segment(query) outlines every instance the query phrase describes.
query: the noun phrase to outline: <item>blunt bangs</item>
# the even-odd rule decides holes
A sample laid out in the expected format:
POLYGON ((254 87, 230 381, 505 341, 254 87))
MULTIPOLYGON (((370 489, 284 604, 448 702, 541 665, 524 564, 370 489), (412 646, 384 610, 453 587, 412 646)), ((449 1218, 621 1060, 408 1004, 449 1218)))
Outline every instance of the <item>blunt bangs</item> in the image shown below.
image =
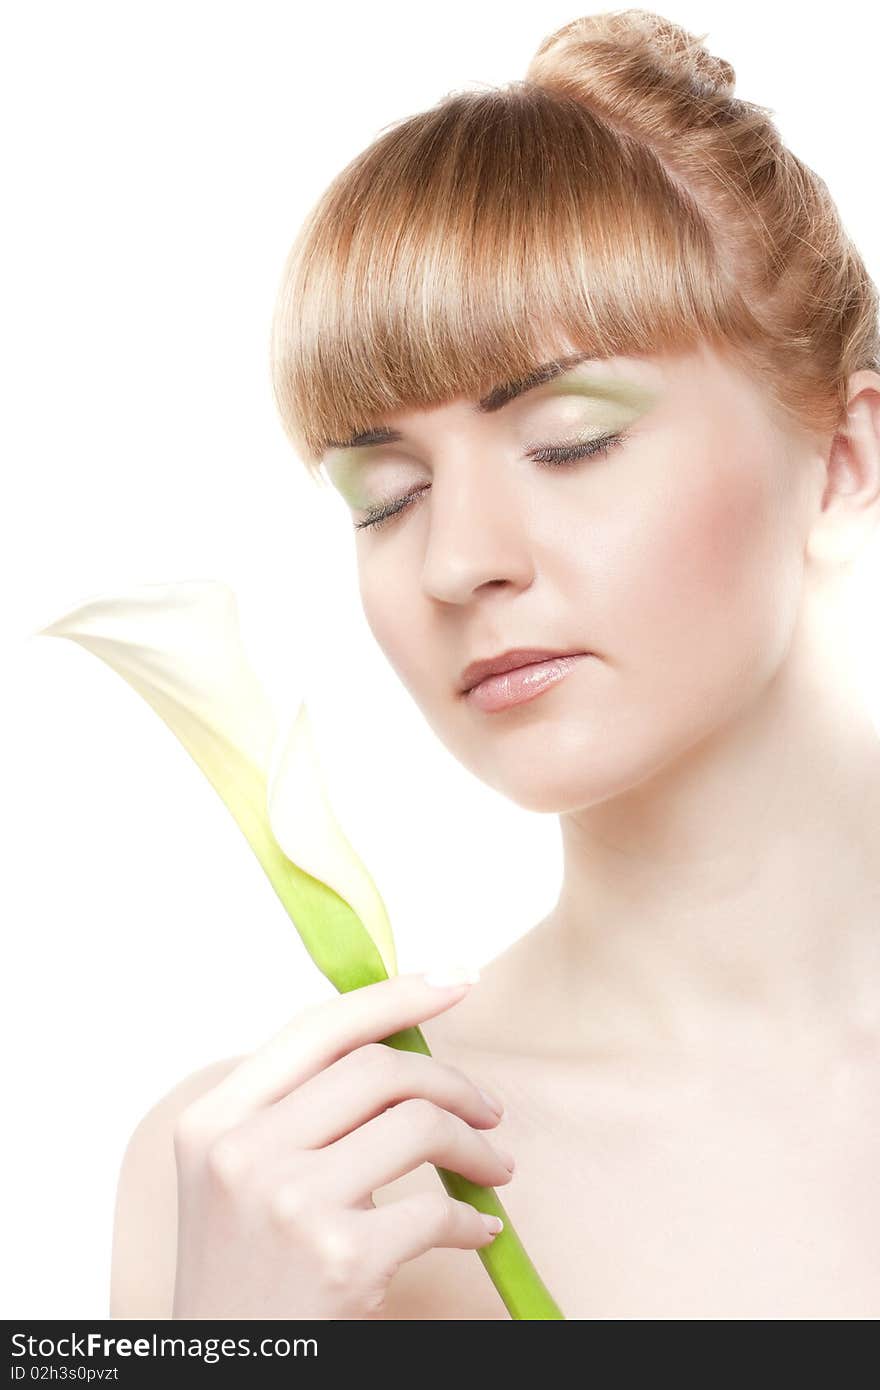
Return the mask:
POLYGON ((287 258, 272 326, 272 384, 285 432, 312 475, 318 476, 323 452, 375 427, 396 411, 436 406, 460 397, 475 401, 500 384, 516 381, 565 342, 566 349, 601 357, 683 350, 703 340, 727 347, 754 336, 755 327, 737 290, 734 260, 718 256, 715 234, 699 204, 643 142, 623 134, 576 100, 523 80, 505 89, 454 94, 428 110, 392 126, 338 175, 309 214, 287 258))

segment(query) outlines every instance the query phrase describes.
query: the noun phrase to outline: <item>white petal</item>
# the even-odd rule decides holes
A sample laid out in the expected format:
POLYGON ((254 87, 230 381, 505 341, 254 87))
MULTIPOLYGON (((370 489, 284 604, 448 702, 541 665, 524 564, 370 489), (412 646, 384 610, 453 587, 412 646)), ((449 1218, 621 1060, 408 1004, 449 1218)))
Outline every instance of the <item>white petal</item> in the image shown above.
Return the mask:
POLYGON ((41 635, 64 636, 79 643, 109 664, 152 706, 181 741, 238 818, 246 800, 248 824, 256 811, 266 820, 265 792, 258 779, 265 781, 276 732, 276 715, 248 660, 242 640, 236 596, 228 586, 216 581, 195 580, 145 585, 126 593, 95 597, 39 631, 41 635))
POLYGON ((332 887, 354 910, 369 932, 378 949, 389 976, 396 974, 398 969, 391 926, 385 906, 373 880, 339 824, 331 806, 306 705, 303 701, 291 723, 287 738, 279 740, 270 768, 268 796, 269 817, 274 836, 287 857, 311 875, 332 887))

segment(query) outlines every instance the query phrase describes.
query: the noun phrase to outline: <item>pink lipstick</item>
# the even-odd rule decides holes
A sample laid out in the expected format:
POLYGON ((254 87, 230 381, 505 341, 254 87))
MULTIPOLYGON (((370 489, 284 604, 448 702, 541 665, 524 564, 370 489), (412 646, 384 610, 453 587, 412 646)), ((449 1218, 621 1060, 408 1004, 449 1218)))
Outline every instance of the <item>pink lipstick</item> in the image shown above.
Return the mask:
POLYGON ((465 698, 479 708, 487 712, 496 712, 532 700, 563 679, 580 662, 588 657, 588 652, 554 657, 518 667, 499 674, 490 675, 466 692, 465 698))

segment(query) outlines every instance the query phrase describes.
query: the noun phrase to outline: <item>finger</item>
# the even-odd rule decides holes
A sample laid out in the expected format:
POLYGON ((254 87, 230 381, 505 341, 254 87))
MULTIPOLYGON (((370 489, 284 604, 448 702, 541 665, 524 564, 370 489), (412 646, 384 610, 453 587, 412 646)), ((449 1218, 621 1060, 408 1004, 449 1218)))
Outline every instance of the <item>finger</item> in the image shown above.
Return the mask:
POLYGON ((363 1204, 365 1198, 378 1188, 402 1176, 425 1162, 449 1169, 482 1186, 490 1186, 510 1181, 514 1164, 500 1145, 496 1146, 460 1118, 422 1098, 413 1098, 395 1105, 342 1138, 317 1152, 323 1161, 314 1178, 324 1196, 337 1205, 363 1204))
POLYGON ((201 1118, 215 1118, 225 1125, 237 1124, 263 1106, 272 1103, 345 1054, 369 1041, 379 1041, 441 1012, 462 999, 470 987, 469 982, 440 987, 427 984, 423 974, 398 975, 332 997, 306 1008, 265 1044, 246 1057, 197 1103, 201 1118))
POLYGON ((357 1216, 370 1224, 370 1248, 385 1250, 393 1262, 402 1263, 417 1257, 436 1247, 479 1248, 491 1243, 497 1234, 490 1231, 483 1214, 468 1202, 455 1199, 440 1191, 419 1194, 388 1203, 357 1216))
POLYGON ((397 1102, 419 1096, 457 1115, 474 1127, 486 1129, 497 1125, 502 1110, 492 1107, 475 1082, 458 1068, 421 1053, 407 1052, 380 1042, 363 1045, 349 1053, 246 1121, 250 1140, 266 1152, 289 1153, 293 1148, 322 1148, 349 1133, 397 1102))

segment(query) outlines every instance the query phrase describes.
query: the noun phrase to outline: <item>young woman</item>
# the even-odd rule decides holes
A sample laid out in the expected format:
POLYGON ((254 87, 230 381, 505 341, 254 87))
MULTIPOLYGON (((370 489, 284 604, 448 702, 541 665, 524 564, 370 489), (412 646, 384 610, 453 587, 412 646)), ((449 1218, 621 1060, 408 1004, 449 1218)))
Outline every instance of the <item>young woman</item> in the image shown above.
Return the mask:
POLYGON ((522 83, 453 96, 389 129, 334 180, 305 223, 285 268, 273 331, 273 373, 281 416, 299 456, 340 491, 351 511, 364 612, 376 639, 439 738, 466 767, 521 806, 559 815, 565 870, 556 907, 469 985, 399 976, 308 1009, 260 1051, 192 1076, 150 1111, 129 1143, 119 1189, 113 1272, 114 1316, 479 1319, 509 1316, 474 1251, 494 1238, 475 1209, 446 1195, 432 1166, 439 1163, 499 1192, 541 1275, 568 1318, 876 1318, 880 1301, 880 747, 851 666, 844 618, 851 574, 880 517, 880 344, 877 293, 821 179, 784 147, 767 110, 736 98, 733 69, 680 27, 640 10, 580 18, 542 43, 522 83), (408 1024, 422 1023, 432 1058, 383 1047, 381 1040, 408 1024))

